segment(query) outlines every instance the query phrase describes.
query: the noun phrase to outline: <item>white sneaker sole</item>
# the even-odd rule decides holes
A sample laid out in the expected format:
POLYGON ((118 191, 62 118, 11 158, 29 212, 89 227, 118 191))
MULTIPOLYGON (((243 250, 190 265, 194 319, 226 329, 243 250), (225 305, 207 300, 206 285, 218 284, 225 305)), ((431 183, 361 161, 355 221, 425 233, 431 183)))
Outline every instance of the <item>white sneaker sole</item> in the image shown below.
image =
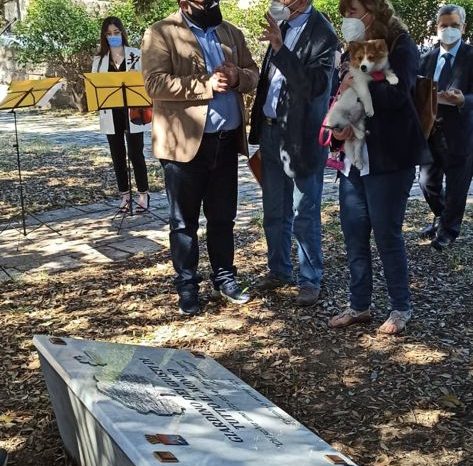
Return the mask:
POLYGON ((245 304, 251 300, 250 296, 247 296, 243 298, 237 299, 231 297, 227 295, 226 295, 219 290, 217 290, 213 289, 210 298, 212 301, 216 301, 222 298, 229 302, 233 303, 234 304, 245 304))

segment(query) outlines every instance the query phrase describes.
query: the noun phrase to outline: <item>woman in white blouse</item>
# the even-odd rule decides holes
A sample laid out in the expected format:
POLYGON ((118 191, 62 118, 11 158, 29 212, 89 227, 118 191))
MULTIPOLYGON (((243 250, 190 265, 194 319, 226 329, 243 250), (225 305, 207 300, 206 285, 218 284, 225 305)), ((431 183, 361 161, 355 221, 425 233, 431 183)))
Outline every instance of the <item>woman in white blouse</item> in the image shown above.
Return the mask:
MULTIPOLYGON (((143 132, 150 125, 135 125, 123 108, 100 110, 100 128, 102 133, 107 135, 119 190, 122 197, 120 207, 121 211, 128 212, 130 205, 130 187, 128 181, 126 154, 125 135, 128 148, 128 155, 132 164, 137 188, 139 195, 135 212, 145 212, 149 206, 148 181, 146 165, 143 152, 143 132), (130 132, 126 135, 127 117, 129 121, 130 132)), ((126 32, 120 19, 116 17, 107 17, 102 23, 99 53, 94 58, 91 72, 141 71, 141 57, 140 50, 129 46, 126 32)))

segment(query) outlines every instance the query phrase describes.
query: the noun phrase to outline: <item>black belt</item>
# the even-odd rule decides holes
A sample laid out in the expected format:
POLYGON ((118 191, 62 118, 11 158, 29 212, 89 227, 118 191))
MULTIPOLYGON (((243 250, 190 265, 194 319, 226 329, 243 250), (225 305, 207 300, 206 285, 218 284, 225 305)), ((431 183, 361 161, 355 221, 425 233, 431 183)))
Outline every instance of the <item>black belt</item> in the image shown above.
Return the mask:
POLYGON ((264 122, 270 126, 275 125, 277 125, 278 121, 276 118, 272 118, 264 116, 264 122))
POLYGON ((227 139, 237 134, 238 130, 239 129, 234 129, 232 130, 223 130, 215 132, 209 133, 204 133, 204 137, 210 138, 227 139))

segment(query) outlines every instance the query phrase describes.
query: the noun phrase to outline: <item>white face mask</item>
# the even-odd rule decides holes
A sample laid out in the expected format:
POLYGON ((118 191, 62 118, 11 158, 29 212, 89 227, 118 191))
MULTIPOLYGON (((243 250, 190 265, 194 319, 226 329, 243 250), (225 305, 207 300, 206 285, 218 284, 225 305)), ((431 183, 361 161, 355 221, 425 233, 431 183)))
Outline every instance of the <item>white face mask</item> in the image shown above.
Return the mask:
POLYGON ((460 29, 452 27, 448 27, 444 29, 439 29, 437 34, 438 38, 443 44, 450 45, 454 44, 456 42, 461 39, 462 33, 460 29))
POLYGON ((341 30, 343 37, 346 42, 359 41, 363 41, 365 38, 366 28, 362 20, 368 13, 367 13, 361 18, 343 18, 342 23, 341 30))
POLYGON ((289 8, 296 0, 289 5, 283 5, 280 1, 276 0, 272 0, 269 12, 273 19, 277 21, 287 21, 292 13, 289 8))

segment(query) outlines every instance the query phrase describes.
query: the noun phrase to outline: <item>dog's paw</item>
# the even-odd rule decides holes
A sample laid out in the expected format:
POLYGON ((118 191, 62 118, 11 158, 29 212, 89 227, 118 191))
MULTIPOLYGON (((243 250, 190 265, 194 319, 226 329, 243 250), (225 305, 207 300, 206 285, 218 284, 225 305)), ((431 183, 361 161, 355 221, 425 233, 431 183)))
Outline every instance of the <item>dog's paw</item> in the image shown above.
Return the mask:
POLYGON ((374 114, 374 109, 372 107, 365 109, 365 113, 367 117, 372 117, 374 114))
POLYGON ((399 83, 399 79, 396 75, 392 75, 387 77, 386 78, 389 84, 393 85, 397 85, 399 83))
POLYGON ((361 158, 355 158, 353 161, 353 165, 359 170, 361 171, 363 167, 363 162, 361 158))

